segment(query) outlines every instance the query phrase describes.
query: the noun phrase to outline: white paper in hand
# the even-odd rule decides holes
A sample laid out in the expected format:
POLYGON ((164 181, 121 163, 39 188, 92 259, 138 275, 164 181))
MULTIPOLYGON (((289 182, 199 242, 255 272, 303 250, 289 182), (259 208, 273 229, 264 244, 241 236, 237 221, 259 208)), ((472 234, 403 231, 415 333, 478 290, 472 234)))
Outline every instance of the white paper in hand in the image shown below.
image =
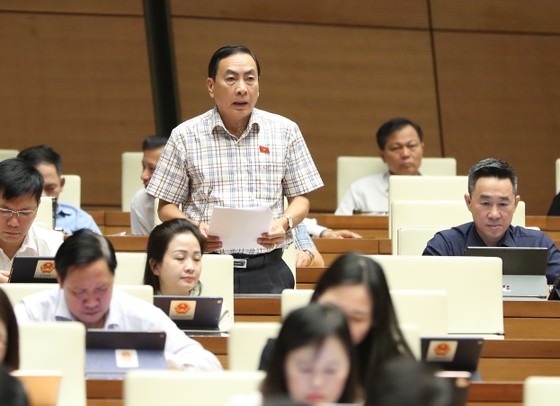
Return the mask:
POLYGON ((240 208, 230 208, 215 206, 209 224, 209 235, 219 236, 223 244, 222 248, 227 250, 234 249, 245 249, 264 248, 256 242, 262 233, 268 232, 273 221, 273 217, 272 213, 268 207, 240 208))

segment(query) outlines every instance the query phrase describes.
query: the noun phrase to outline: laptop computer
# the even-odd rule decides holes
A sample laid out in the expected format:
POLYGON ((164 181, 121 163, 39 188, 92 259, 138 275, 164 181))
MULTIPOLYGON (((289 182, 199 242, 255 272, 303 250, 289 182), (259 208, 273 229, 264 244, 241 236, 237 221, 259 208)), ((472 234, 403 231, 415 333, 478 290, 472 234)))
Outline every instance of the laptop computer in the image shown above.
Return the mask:
POLYGON ((13 260, 12 267, 9 278, 9 283, 57 283, 56 275, 57 277, 54 261, 54 257, 38 256, 33 257, 17 256, 13 260))
POLYGON ((166 337, 166 333, 162 331, 125 331, 111 330, 91 329, 86 332, 86 376, 90 378, 122 378, 125 372, 131 369, 167 369, 167 363, 164 352, 166 337))
POLYGON ((421 337, 421 359, 426 362, 436 365, 444 370, 453 371, 465 371, 470 372, 473 380, 482 380, 480 375, 477 370, 479 360, 484 342, 484 339, 476 337, 421 337))
POLYGON ((548 260, 548 249, 545 247, 467 247, 466 256, 489 256, 501 258, 503 262, 503 297, 547 298, 548 294, 546 275, 548 260))
POLYGON ((219 325, 223 301, 223 297, 197 296, 176 296, 154 295, 154 305, 158 307, 172 319, 181 330, 194 333, 203 332, 216 333, 220 332, 219 325))

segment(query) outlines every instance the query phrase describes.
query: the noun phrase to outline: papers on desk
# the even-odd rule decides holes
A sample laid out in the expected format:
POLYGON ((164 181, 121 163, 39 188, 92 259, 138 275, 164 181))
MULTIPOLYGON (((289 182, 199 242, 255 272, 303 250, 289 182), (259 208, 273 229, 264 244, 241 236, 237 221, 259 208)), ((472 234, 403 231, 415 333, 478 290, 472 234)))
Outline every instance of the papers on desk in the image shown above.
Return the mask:
POLYGON ((232 249, 244 249, 263 248, 257 241, 261 234, 268 232, 273 220, 273 215, 268 207, 240 208, 230 208, 215 206, 209 224, 209 235, 219 236, 223 244, 222 248, 227 250, 232 249))

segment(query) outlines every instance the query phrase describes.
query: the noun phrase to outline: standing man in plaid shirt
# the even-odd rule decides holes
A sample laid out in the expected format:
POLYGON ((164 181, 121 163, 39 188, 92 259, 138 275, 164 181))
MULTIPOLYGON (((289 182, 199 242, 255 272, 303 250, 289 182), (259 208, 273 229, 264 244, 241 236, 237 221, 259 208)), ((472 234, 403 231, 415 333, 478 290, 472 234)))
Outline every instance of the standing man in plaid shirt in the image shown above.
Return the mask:
POLYGON ((309 210, 309 201, 306 194, 324 185, 297 124, 281 116, 254 108, 259 96, 260 65, 252 51, 243 46, 225 46, 215 52, 209 63, 207 86, 210 96, 215 102, 215 107, 207 112, 181 124, 173 130, 147 189, 148 193, 160 199, 158 213, 161 220, 183 217, 199 225, 206 239, 205 252, 232 254, 235 259, 235 293, 280 293, 284 288, 294 288, 293 274, 282 259, 283 249, 293 242, 292 229, 304 219, 309 210), (273 212, 274 220, 269 230, 257 239, 260 249, 224 250, 219 236, 208 235, 208 223, 215 205, 236 208, 266 206, 273 212), (288 201, 288 206, 284 208, 284 196, 288 201))

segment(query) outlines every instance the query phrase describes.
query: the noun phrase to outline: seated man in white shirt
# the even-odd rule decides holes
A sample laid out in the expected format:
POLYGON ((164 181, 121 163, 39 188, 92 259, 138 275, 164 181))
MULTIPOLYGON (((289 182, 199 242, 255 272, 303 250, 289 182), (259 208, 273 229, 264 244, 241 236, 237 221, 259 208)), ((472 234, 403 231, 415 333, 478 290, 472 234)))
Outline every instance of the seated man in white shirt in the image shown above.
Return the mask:
POLYGON ((149 184, 164 147, 167 141, 166 137, 155 135, 144 138, 142 145, 143 154, 141 178, 145 187, 136 192, 131 203, 131 231, 132 235, 149 235, 155 225, 155 213, 154 204, 155 198, 147 193, 145 188, 149 184))
POLYGON ((179 368, 198 370, 222 370, 221 365, 216 356, 206 350, 196 341, 186 336, 165 313, 151 304, 127 294, 114 287, 114 274, 117 264, 114 250, 111 244, 105 237, 87 229, 83 229, 70 236, 60 247, 55 256, 55 264, 59 289, 49 289, 23 298, 14 308, 18 322, 65 321, 80 321, 88 328, 100 328, 110 330, 135 331, 165 331, 166 335, 165 351, 168 359, 179 368))
POLYGON ((54 256, 58 248, 62 243, 62 234, 58 232, 44 229, 32 224, 36 217, 43 189, 43 178, 40 172, 30 164, 18 158, 12 158, 0 162, 0 283, 7 283, 14 257, 19 256, 54 256))
POLYGON ((378 129, 376 137, 379 150, 379 154, 388 167, 388 172, 370 175, 352 183, 336 210, 334 214, 339 215, 367 214, 372 215, 388 215, 388 209, 389 175, 419 175, 419 169, 423 156, 423 133, 419 125, 405 118, 397 117, 386 122, 378 129))

